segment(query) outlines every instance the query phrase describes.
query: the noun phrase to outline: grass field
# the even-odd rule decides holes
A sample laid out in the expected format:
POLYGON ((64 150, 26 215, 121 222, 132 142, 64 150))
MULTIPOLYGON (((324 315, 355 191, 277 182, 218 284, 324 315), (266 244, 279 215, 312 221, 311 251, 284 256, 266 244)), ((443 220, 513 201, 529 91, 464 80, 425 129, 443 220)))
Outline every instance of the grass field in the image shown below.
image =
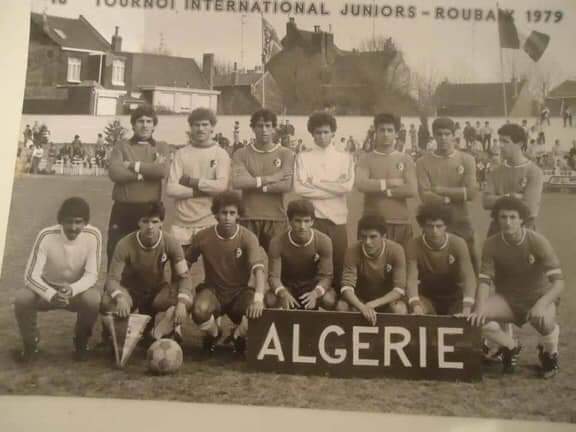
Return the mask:
MULTIPOLYGON (((572 268, 576 246, 576 231, 573 227, 573 218, 576 213, 576 195, 556 193, 544 196, 539 228, 551 241, 560 257, 567 280, 567 287, 560 309, 561 339, 561 374, 551 381, 542 381, 535 377, 536 340, 534 331, 527 326, 518 332, 524 345, 518 374, 511 376, 502 376, 498 369, 487 370, 483 382, 474 384, 405 381, 390 379, 343 379, 254 373, 248 370, 246 364, 224 351, 208 359, 200 352, 198 332, 190 325, 185 330, 185 364, 178 375, 170 377, 155 377, 145 374, 144 352, 137 351, 124 371, 112 369, 109 357, 97 353, 93 361, 77 364, 71 358, 73 315, 62 312, 41 313, 39 321, 44 355, 34 366, 22 367, 12 361, 9 350, 19 347, 20 342, 10 302, 16 289, 21 289, 26 261, 36 234, 41 228, 54 223, 57 209, 62 199, 74 195, 83 195, 91 203, 92 223, 102 230, 104 238, 111 204, 111 184, 107 178, 28 177, 15 180, 0 289, 0 394, 107 397, 139 399, 174 400, 212 403, 241 404, 436 415, 486 417, 563 422, 576 422, 576 316, 576 296, 573 285, 576 280, 576 266, 572 268)), ((480 239, 486 231, 488 217, 477 201, 473 206, 473 215, 480 239)), ((350 198, 351 218, 355 223, 360 207, 360 196, 350 198)))

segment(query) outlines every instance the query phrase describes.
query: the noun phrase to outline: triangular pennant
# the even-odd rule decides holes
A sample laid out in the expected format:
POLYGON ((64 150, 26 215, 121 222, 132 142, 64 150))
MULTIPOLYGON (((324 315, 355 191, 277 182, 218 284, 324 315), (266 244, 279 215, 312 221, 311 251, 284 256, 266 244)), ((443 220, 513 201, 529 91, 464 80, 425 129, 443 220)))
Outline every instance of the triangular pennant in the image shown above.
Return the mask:
POLYGON ((142 336, 147 325, 151 318, 151 316, 139 314, 131 314, 127 321, 125 333, 119 367, 124 367, 142 336))

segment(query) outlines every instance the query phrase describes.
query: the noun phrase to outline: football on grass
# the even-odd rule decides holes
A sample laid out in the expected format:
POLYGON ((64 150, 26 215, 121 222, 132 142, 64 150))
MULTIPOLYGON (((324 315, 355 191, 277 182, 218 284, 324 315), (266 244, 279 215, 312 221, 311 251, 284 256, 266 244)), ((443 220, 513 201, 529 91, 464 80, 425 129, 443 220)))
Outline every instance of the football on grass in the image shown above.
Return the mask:
POLYGON ((150 372, 161 375, 174 373, 181 367, 183 360, 183 353, 179 344, 170 339, 161 339, 154 342, 149 348, 147 352, 147 356, 148 368, 150 372))

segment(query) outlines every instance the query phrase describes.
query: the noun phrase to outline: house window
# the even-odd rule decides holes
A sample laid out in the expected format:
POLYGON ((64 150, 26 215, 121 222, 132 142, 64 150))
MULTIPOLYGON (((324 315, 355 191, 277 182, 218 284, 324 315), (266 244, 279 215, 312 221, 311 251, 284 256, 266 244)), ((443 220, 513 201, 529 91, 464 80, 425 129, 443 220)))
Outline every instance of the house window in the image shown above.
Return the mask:
POLYGON ((67 82, 80 82, 81 64, 81 59, 74 57, 68 57, 67 82))
POLYGON ((112 66, 112 85, 124 85, 125 73, 125 64, 124 60, 118 59, 114 59, 112 66))

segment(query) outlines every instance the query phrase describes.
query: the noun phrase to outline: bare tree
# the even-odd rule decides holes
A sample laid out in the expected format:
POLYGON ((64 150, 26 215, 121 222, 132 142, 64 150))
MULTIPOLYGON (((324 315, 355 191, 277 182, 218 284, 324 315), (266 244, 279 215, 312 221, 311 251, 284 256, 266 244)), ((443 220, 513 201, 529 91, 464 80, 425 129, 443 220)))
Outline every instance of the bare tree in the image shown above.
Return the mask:
POLYGON ((422 115, 433 115, 435 110, 434 96, 437 88, 440 82, 440 77, 434 65, 428 65, 423 67, 418 71, 411 73, 411 94, 417 102, 419 110, 422 115))

